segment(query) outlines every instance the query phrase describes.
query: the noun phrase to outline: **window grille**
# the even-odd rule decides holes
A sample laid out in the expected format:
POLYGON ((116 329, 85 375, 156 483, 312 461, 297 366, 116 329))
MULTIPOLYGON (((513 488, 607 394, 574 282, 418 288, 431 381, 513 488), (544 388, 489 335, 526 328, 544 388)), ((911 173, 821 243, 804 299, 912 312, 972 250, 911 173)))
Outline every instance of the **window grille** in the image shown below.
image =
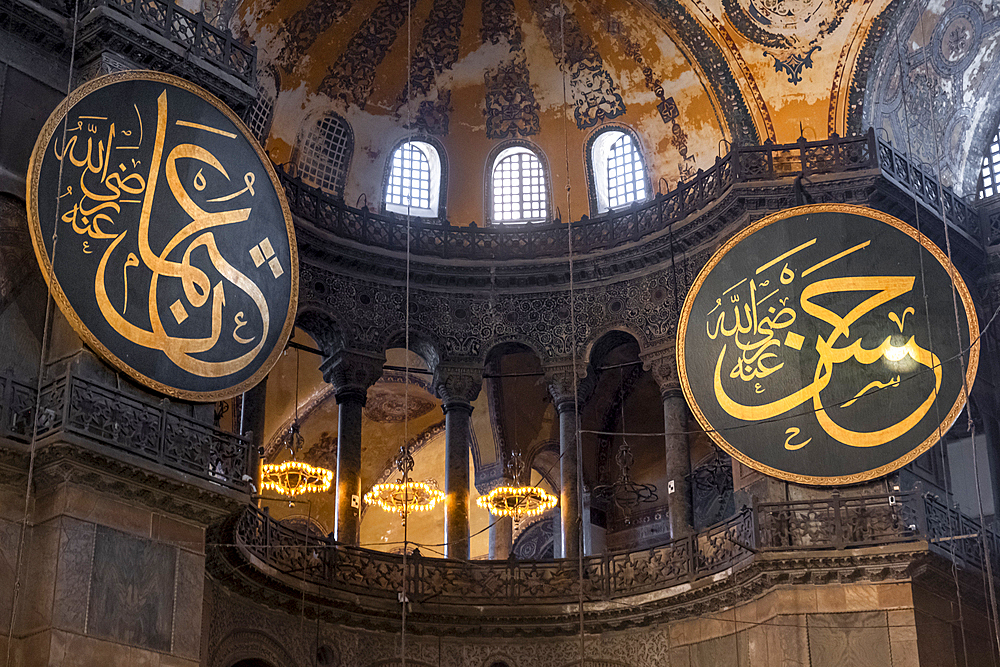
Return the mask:
POLYGON ((273 100, 262 91, 258 91, 258 96, 255 102, 251 107, 247 115, 246 124, 252 135, 263 145, 267 138, 273 110, 273 100))
POLYGON ((492 187, 493 221, 509 223, 540 221, 546 219, 547 203, 547 190, 542 164, 536 155, 524 148, 517 148, 502 152, 493 170, 492 187))
POLYGON ((622 133, 620 137, 610 148, 607 159, 608 197, 610 208, 615 208, 645 199, 646 195, 645 186, 645 173, 640 154, 636 149, 631 138, 628 134, 622 133))
POLYGON ((979 198, 984 198, 993 196, 1000 193, 1000 130, 994 137, 989 148, 983 159, 981 173, 981 180, 979 192, 979 198))
POLYGON ((335 116, 327 115, 315 122, 308 130, 302 140, 297 163, 299 179, 323 189, 341 194, 352 147, 352 139, 349 126, 342 120, 335 116))
POLYGON ((387 204, 414 209, 431 209, 431 171, 430 164, 424 152, 412 142, 406 142, 394 152, 387 189, 387 204))

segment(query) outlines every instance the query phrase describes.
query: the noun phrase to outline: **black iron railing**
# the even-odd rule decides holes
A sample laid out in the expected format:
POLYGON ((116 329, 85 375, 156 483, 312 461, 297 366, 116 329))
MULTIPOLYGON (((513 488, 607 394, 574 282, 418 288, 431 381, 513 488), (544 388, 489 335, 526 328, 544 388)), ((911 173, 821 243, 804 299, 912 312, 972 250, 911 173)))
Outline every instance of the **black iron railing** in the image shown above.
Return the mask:
POLYGON ((229 31, 217 28, 209 24, 200 16, 187 11, 180 7, 172 0, 85 0, 81 4, 81 17, 98 8, 105 8, 123 15, 148 28, 226 71, 236 76, 249 85, 253 85, 255 74, 255 49, 245 45, 234 39, 229 31))
MULTIPOLYGON (((836 494, 823 500, 759 504, 754 509, 746 508, 731 519, 689 536, 647 549, 583 558, 583 594, 587 600, 607 600, 651 592, 750 565, 758 552, 847 549, 921 541, 970 567, 983 568, 985 551, 989 551, 994 567, 1000 566, 1000 540, 996 534, 929 495, 910 493, 891 496, 842 497, 836 494)), ((291 529, 251 505, 241 515, 235 529, 236 542, 248 554, 279 572, 337 591, 396 600, 402 585, 402 556, 344 545, 291 529)), ((525 605, 573 603, 580 598, 580 580, 577 560, 460 562, 416 556, 407 560, 408 595, 416 602, 433 599, 435 604, 480 605, 525 605)))
MULTIPOLYGON (((223 431, 171 411, 165 402, 153 403, 68 373, 43 387, 39 405, 38 440, 66 433, 143 458, 175 470, 243 492, 249 490, 249 483, 243 479, 250 467, 250 439, 223 431)), ((26 443, 31 441, 36 388, 0 375, 0 438, 26 443)))
MULTIPOLYGON (((904 157, 869 131, 868 135, 811 142, 801 140, 795 144, 736 147, 707 170, 648 201, 592 219, 584 219, 572 225, 574 252, 585 254, 633 242, 663 230, 716 201, 735 184, 775 180, 802 175, 849 172, 878 169, 902 190, 921 199, 932 212, 939 211, 937 182, 908 165, 904 157)), ((412 254, 473 259, 525 259, 563 256, 567 251, 568 225, 559 224, 477 227, 459 227, 448 224, 417 222, 410 225, 409 248, 412 254)), ((292 177, 281 174, 284 187, 292 212, 334 235, 368 245, 403 252, 407 249, 407 225, 398 218, 352 207, 292 177)), ((977 211, 944 187, 947 222, 977 247, 981 245, 977 211)))

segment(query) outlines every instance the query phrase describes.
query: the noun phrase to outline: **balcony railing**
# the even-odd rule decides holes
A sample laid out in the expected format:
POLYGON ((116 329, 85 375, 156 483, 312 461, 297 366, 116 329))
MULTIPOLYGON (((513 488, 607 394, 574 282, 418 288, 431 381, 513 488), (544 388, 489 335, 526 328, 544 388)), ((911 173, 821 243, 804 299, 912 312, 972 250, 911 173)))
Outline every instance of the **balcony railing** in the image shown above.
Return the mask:
MULTIPOLYGON (((905 158, 870 132, 864 136, 844 138, 835 137, 823 141, 749 147, 736 146, 723 158, 717 158, 714 165, 673 190, 642 203, 592 219, 582 219, 572 225, 574 252, 584 254, 636 241, 667 228, 717 201, 735 184, 777 180, 802 175, 844 173, 878 169, 900 189, 920 199, 937 216, 939 196, 936 181, 908 164, 905 158)), ((408 247, 413 254, 450 258, 509 260, 565 256, 568 246, 568 226, 561 223, 517 226, 463 227, 420 221, 411 221, 408 247)), ((292 212, 339 237, 390 250, 404 252, 407 247, 407 224, 396 216, 381 215, 353 207, 284 173, 282 179, 292 212)), ((945 187, 944 208, 949 223, 978 248, 980 244, 978 212, 945 187)))
MULTIPOLYGON (((68 434, 125 452, 181 472, 243 492, 250 486, 243 478, 250 471, 250 440, 169 411, 166 403, 153 403, 68 373, 42 388, 37 439, 68 434)), ((0 437, 23 443, 31 441, 36 388, 0 375, 0 437)))
MULTIPOLYGON (((1000 566, 1000 538, 930 495, 908 494, 842 498, 839 494, 823 500, 758 504, 754 509, 746 508, 729 520, 694 534, 653 548, 583 558, 583 594, 586 600, 611 600, 664 589, 753 563, 756 552, 847 549, 926 540, 932 548, 975 568, 983 568, 985 548, 989 551, 994 568, 1000 566)), ((402 556, 348 546, 291 529, 251 505, 236 522, 235 539, 244 552, 281 573, 339 592, 396 600, 401 589, 403 568, 402 556)), ((433 599, 435 604, 476 605, 528 605, 573 603, 580 599, 580 580, 577 560, 461 562, 415 556, 407 561, 408 594, 415 603, 433 599)))
POLYGON ((201 57, 224 70, 235 75, 244 82, 253 85, 255 73, 255 49, 244 45, 234 39, 229 31, 217 28, 209 24, 200 16, 187 11, 180 7, 172 0, 84 0, 81 4, 81 17, 98 8, 106 8, 129 18, 187 49, 194 55, 201 57))

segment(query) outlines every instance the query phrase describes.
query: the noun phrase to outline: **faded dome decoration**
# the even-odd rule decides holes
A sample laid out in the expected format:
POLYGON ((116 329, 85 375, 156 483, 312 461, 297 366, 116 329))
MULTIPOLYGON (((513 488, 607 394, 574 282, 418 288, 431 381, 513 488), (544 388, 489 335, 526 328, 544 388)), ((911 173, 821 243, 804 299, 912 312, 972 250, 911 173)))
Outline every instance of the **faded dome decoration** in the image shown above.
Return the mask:
POLYGON ((975 195, 984 149, 1000 120, 1000 105, 994 97, 981 92, 1000 85, 1000 5, 958 0, 948 3, 905 3, 898 8, 894 28, 881 40, 865 98, 864 122, 878 129, 882 137, 926 167, 928 176, 941 179, 942 183, 963 195, 975 195))

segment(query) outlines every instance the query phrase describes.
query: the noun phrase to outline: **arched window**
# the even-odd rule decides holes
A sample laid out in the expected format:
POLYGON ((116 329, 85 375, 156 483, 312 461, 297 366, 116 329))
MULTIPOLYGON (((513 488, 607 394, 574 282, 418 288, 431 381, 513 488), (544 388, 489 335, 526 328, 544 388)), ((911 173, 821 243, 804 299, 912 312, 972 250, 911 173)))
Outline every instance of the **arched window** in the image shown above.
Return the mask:
POLYGON ((627 206, 635 202, 646 200, 648 193, 646 170, 636 141, 631 133, 616 129, 610 129, 600 133, 591 141, 590 152, 590 168, 592 179, 592 201, 596 213, 602 213, 611 209, 627 206))
POLYGON ((500 223, 516 223, 543 222, 548 216, 548 191, 544 168, 540 159, 534 152, 522 146, 514 146, 501 151, 493 162, 491 184, 491 220, 500 223))
POLYGON ((277 75, 266 71, 257 73, 257 98, 247 111, 245 117, 246 124, 251 133, 261 145, 265 144, 268 137, 273 116, 273 108, 277 92, 277 75))
POLYGON ((1000 194, 1000 130, 994 137, 990 146, 983 159, 981 173, 979 196, 980 199, 1000 194))
POLYGON ((387 211, 421 217, 439 217, 440 199, 442 176, 442 163, 438 150, 429 143, 422 141, 405 141, 393 152, 388 171, 385 192, 385 207, 387 211))
POLYGON ((317 119, 308 122, 300 138, 298 154, 296 162, 298 177, 307 183, 342 196, 347 171, 353 150, 353 134, 347 122, 335 114, 327 114, 317 119))

